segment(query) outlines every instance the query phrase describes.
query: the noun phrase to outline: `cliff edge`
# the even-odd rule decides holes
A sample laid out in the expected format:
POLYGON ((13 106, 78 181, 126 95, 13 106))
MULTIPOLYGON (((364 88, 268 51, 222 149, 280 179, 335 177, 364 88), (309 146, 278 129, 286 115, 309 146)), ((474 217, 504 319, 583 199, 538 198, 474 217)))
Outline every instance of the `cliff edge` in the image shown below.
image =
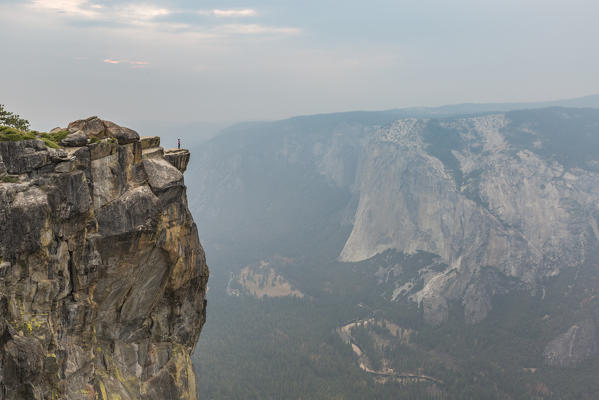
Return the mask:
POLYGON ((189 157, 189 151, 163 151, 158 137, 139 137, 136 131, 94 117, 70 123, 68 129, 52 131, 60 137, 59 147, 39 138, 0 142, 0 399, 197 399, 196 381, 190 357, 205 320, 208 271, 196 227, 188 208, 183 176, 189 157))

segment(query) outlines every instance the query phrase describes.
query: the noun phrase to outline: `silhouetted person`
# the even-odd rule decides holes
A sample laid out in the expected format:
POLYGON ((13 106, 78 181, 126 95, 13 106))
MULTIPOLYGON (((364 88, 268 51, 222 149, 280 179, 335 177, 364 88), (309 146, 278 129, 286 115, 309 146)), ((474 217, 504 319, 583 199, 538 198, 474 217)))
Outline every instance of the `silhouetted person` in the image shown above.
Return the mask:
POLYGON ((178 149, 182 148, 181 147, 181 140, 182 139, 178 138, 178 149))

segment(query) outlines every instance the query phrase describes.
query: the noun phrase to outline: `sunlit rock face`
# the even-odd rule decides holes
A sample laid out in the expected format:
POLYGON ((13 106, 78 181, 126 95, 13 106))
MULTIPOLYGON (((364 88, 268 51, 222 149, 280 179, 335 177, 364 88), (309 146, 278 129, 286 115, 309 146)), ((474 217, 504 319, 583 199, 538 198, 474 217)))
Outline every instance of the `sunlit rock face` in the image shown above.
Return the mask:
POLYGON ((7 179, 0 180, 0 399, 197 399, 196 380, 190 358, 205 320, 208 271, 196 227, 188 208, 182 171, 189 161, 189 151, 179 150, 166 159, 158 138, 140 138, 136 131, 93 117, 68 124, 70 133, 58 149, 47 148, 42 141, 0 142, 0 175, 7 179))
MULTIPOLYGON (((491 308, 491 298, 499 290, 493 280, 497 276, 514 279, 533 290, 540 280, 582 263, 590 248, 594 248, 599 237, 596 217, 599 213, 599 173, 584 149, 570 156, 568 146, 555 150, 555 141, 536 120, 515 121, 519 114, 499 114, 444 120, 404 119, 378 131, 366 147, 356 181, 359 199, 353 222, 353 228, 339 256, 340 261, 362 261, 389 249, 411 254, 422 250, 438 255, 448 268, 420 274, 424 283, 419 289, 408 294, 409 298, 422 306, 426 321, 436 324, 448 319, 448 302, 457 301, 463 305, 465 321, 476 324, 486 317, 491 308)), ((545 118, 552 117, 566 127, 555 136, 566 137, 578 121, 575 113, 561 118, 559 112, 546 112, 545 118)))

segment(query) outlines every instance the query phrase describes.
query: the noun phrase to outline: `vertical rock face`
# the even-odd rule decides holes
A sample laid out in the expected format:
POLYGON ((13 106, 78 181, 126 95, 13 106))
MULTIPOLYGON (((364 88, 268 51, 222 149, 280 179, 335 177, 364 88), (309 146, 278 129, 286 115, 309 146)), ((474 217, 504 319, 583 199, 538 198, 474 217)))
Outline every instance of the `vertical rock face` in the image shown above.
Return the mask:
POLYGON ((0 183, 0 399, 197 399, 197 391, 190 356, 205 321, 205 298, 208 270, 194 221, 188 209, 182 171, 190 155, 183 149, 170 163, 155 138, 142 142, 135 131, 93 117, 69 124, 70 135, 63 142, 64 148, 51 150, 38 140, 0 143, 1 174, 9 174, 0 183))
POLYGON ((570 135, 569 141, 591 148, 588 137, 578 132, 595 132, 594 123, 598 117, 594 114, 564 113, 547 109, 542 115, 524 118, 517 113, 490 115, 444 120, 404 119, 382 129, 372 137, 365 151, 357 178, 359 197, 352 231, 339 256, 340 261, 355 262, 365 260, 390 248, 408 254, 424 251, 438 255, 448 267, 444 270, 421 273, 423 284, 417 292, 409 294, 409 298, 423 306, 425 319, 435 325, 448 319, 448 301, 460 301, 464 307, 464 319, 471 324, 484 320, 491 308, 491 298, 498 287, 481 273, 488 267, 505 277, 514 278, 532 288, 544 278, 554 276, 567 268, 581 265, 599 239, 597 226, 599 174, 593 156, 563 140, 570 135), (551 120, 557 128, 539 125, 551 120))

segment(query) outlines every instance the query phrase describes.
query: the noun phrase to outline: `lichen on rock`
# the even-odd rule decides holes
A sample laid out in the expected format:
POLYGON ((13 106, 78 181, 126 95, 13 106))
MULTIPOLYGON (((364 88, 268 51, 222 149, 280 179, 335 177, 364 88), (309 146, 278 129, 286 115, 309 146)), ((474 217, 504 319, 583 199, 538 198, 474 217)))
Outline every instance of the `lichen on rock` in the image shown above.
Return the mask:
POLYGON ((181 166, 171 164, 158 149, 159 140, 150 141, 144 148, 136 131, 93 117, 68 124, 70 133, 61 144, 71 146, 59 149, 49 148, 42 140, 0 141, 0 174, 8 174, 16 180, 0 180, 0 399, 197 399, 196 384, 190 357, 205 320, 208 271, 196 227, 188 208, 181 166))

